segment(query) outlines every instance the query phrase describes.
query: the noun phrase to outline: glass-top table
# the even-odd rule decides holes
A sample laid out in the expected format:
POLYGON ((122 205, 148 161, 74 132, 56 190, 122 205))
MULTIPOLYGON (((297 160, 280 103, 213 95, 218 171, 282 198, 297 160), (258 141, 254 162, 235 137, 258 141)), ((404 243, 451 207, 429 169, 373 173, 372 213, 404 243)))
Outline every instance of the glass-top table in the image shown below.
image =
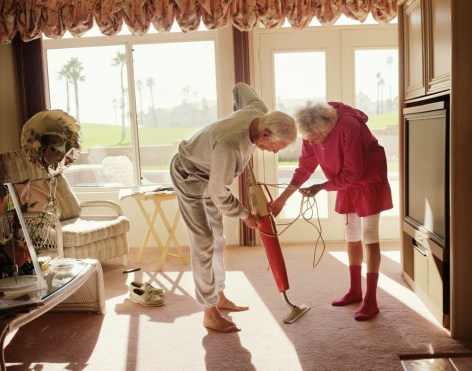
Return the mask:
POLYGON ((30 301, 38 305, 31 308, 24 308, 28 311, 17 313, 9 316, 1 315, 0 320, 0 343, 1 349, 0 370, 6 370, 3 348, 6 335, 50 310, 59 311, 84 311, 105 314, 104 284, 102 267, 99 261, 94 259, 62 259, 68 264, 58 267, 51 267, 42 274, 44 278, 42 287, 37 287, 36 283, 31 283, 31 287, 25 287, 15 290, 4 289, 3 293, 0 297, 0 304, 5 307, 23 301, 30 301))
MULTIPOLYGON (((48 269, 42 271, 42 284, 36 275, 21 275, 15 278, 11 277, 5 278, 0 280, 0 300, 20 300, 26 296, 33 299, 39 299, 43 300, 72 281, 77 277, 80 277, 82 271, 86 268, 87 264, 82 263, 80 260, 67 258, 65 259, 56 259, 51 260, 48 264, 48 269)), ((2 315, 0 309, 0 316, 2 315)))

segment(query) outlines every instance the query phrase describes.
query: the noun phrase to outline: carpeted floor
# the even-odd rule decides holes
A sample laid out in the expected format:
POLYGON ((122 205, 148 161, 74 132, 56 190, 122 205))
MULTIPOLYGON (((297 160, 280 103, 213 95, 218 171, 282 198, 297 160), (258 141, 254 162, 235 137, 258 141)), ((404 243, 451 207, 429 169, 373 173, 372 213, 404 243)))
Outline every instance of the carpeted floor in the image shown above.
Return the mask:
POLYGON ((316 268, 312 267, 314 245, 291 245, 283 247, 291 288, 287 293, 290 300, 297 305, 305 304, 311 306, 311 310, 293 324, 284 324, 283 319, 290 311, 277 290, 262 247, 228 247, 226 253, 227 283, 226 295, 238 304, 251 306, 249 311, 227 314, 243 330, 237 333, 223 334, 206 330, 202 325, 202 311, 194 300, 192 275, 189 266, 183 266, 177 258, 169 258, 162 273, 155 273, 158 251, 147 250, 142 264, 135 263, 136 249, 132 249, 129 259, 129 267, 141 267, 140 271, 124 275, 118 260, 104 263, 107 315, 83 313, 49 313, 25 326, 7 337, 5 353, 8 370, 114 370, 174 370, 212 370, 265 370, 269 371, 324 370, 328 371, 357 370, 403 371, 400 361, 402 354, 423 356, 472 354, 472 343, 462 343, 451 339, 401 279, 399 242, 389 242, 382 245, 383 253, 378 295, 380 313, 373 321, 357 322, 352 318, 359 305, 333 308, 330 301, 345 293, 348 283, 347 255, 343 244, 328 244, 322 260, 316 268), (149 281, 165 290, 165 305, 161 307, 146 307, 130 303, 127 285, 134 280, 149 281))

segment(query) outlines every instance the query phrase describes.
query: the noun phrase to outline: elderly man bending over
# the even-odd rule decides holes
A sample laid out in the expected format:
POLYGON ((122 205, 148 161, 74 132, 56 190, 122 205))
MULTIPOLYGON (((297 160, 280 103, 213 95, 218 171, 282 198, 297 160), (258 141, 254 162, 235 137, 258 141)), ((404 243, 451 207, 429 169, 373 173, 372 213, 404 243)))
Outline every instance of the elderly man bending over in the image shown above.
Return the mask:
POLYGON ((256 148, 275 153, 289 145, 296 139, 297 131, 293 118, 284 113, 276 111, 268 113, 267 107, 251 87, 243 83, 237 83, 233 89, 234 109, 233 113, 203 128, 189 139, 181 141, 177 153, 171 163, 170 171, 180 210, 189 234, 191 261, 197 301, 204 307, 204 327, 222 332, 235 332, 240 330, 235 324, 221 314, 220 310, 242 311, 249 308, 236 305, 224 296, 225 282, 224 252, 225 242, 223 227, 223 215, 242 219, 249 228, 258 228, 261 224, 256 216, 250 213, 230 191, 228 187, 244 170, 256 148))

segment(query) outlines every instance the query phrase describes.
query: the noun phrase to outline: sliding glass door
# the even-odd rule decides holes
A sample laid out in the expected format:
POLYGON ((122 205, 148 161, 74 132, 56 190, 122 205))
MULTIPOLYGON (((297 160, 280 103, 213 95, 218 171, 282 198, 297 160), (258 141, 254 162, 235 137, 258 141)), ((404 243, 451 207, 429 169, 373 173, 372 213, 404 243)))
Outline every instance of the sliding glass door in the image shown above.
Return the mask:
MULTIPOLYGON (((341 101, 359 108, 369 115, 369 125, 381 144, 386 148, 390 180, 394 197, 395 208, 382 214, 381 238, 399 238, 398 201, 398 94, 396 25, 384 27, 376 25, 366 26, 349 26, 313 27, 301 31, 285 28, 274 30, 257 30, 254 43, 255 55, 256 85, 261 89, 262 97, 272 110, 280 110, 290 114, 309 101, 341 101)), ((335 192, 323 192, 316 197, 316 204, 302 203, 301 195, 297 192, 291 197, 277 221, 281 240, 286 242, 315 241, 321 233, 325 240, 344 240, 343 218, 334 211, 335 192)), ((301 137, 295 144, 275 155, 257 152, 257 168, 260 181, 268 184, 273 198, 277 197, 290 181, 301 151, 301 137)), ((306 185, 325 182, 324 174, 318 168, 306 185)))

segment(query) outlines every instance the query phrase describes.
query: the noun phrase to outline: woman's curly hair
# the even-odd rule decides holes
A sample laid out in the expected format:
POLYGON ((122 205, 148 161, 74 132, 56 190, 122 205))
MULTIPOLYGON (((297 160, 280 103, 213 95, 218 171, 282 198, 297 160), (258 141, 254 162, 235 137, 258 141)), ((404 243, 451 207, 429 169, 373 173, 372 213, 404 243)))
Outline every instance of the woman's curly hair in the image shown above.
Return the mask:
POLYGON ((302 135, 313 133, 320 137, 327 136, 337 122, 337 110, 328 104, 323 102, 318 103, 308 102, 306 106, 298 109, 295 113, 295 115, 299 129, 302 135))

